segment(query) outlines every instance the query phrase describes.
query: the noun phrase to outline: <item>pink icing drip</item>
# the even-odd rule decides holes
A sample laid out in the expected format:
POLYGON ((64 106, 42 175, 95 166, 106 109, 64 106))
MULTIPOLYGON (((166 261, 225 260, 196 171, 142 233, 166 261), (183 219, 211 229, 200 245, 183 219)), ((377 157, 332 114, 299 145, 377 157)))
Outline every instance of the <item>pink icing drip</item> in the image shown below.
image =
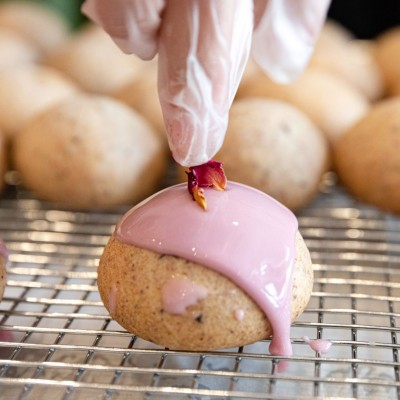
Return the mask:
POLYGON ((324 354, 328 352, 332 344, 330 341, 322 339, 317 339, 311 340, 308 336, 304 336, 303 339, 310 347, 313 350, 321 354, 324 354))
POLYGON ((195 283, 184 277, 173 276, 163 285, 162 292, 163 310, 172 314, 183 314, 186 310, 186 308, 197 303, 200 300, 206 297, 207 293, 207 289, 204 287, 195 283))
POLYGON ((207 211, 202 210, 196 202, 192 201, 185 184, 176 185, 159 192, 131 209, 120 221, 116 229, 116 236, 120 241, 160 253, 178 256, 206 266, 228 277, 246 292, 262 309, 271 323, 273 335, 270 347, 271 354, 290 356, 292 352, 290 340, 291 310, 291 277, 295 254, 295 237, 298 227, 296 218, 288 209, 262 192, 241 184, 228 182, 227 189, 222 192, 211 189, 205 189, 208 204, 207 211))

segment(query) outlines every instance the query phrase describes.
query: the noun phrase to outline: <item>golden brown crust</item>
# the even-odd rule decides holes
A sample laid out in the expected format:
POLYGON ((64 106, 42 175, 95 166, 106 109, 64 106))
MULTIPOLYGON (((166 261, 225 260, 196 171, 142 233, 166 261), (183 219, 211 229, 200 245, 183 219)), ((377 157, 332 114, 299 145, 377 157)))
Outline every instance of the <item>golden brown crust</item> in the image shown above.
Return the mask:
POLYGON ((13 146, 13 160, 21 178, 22 184, 43 199, 67 204, 72 207, 90 209, 111 207, 116 205, 134 203, 154 193, 164 173, 167 160, 165 150, 159 138, 147 121, 127 106, 107 96, 82 94, 75 95, 42 113, 36 118, 30 121, 14 139, 13 146))
POLYGON ((316 124, 327 137, 331 143, 335 142, 340 135, 366 113, 369 107, 369 103, 366 97, 355 88, 351 86, 339 78, 325 71, 314 68, 306 69, 300 77, 290 84, 280 84, 275 82, 264 73, 260 73, 250 82, 244 87, 239 87, 238 94, 238 98, 249 97, 260 97, 278 99, 289 103, 301 110, 316 124))
POLYGON ((26 63, 17 65, 0 75, 0 128, 3 134, 12 139, 28 122, 49 108, 77 93, 77 88, 70 79, 63 74, 56 70, 43 65, 26 63))
POLYGON ((400 82, 400 68, 397 61, 400 54, 400 27, 396 26, 387 30, 378 36, 374 43, 374 56, 379 68, 385 83, 387 95, 391 95, 396 94, 397 87, 400 82))
MULTIPOLYGON (((113 318, 127 330, 145 339, 173 349, 196 350, 207 350, 236 347, 263 339, 271 335, 271 328, 264 314, 251 298, 228 279, 213 270, 178 257, 160 254, 123 243, 112 236, 101 257, 98 272, 98 287, 103 302, 113 318), (188 307, 183 315, 173 315, 163 310, 161 294, 163 285, 172 275, 185 277, 207 289, 207 296, 192 306, 188 307), (234 314, 241 309, 244 313, 243 320, 238 320, 234 314)), ((309 253, 299 233, 296 241, 297 255, 294 271, 292 297, 292 321, 301 314, 309 301, 313 280, 313 272, 309 253)))
POLYGON ((365 201, 386 210, 399 213, 400 209, 400 159, 397 154, 400 143, 400 98, 393 98, 377 103, 368 114, 353 127, 336 143, 334 154, 335 167, 341 180, 347 187, 352 194, 365 201))
POLYGON ((226 175, 230 180, 246 184, 267 193, 292 210, 300 209, 309 203, 317 194, 323 173, 327 171, 329 154, 327 140, 318 128, 303 112, 289 104, 278 100, 255 98, 247 98, 235 102, 231 108, 229 125, 224 143, 215 158, 223 163, 226 175))
POLYGON ((135 79, 141 69, 146 63, 140 59, 124 53, 117 47, 106 32, 97 25, 90 23, 72 35, 56 49, 49 54, 44 63, 62 72, 69 77, 84 90, 90 92, 95 93, 108 94, 114 91, 119 87, 135 79))

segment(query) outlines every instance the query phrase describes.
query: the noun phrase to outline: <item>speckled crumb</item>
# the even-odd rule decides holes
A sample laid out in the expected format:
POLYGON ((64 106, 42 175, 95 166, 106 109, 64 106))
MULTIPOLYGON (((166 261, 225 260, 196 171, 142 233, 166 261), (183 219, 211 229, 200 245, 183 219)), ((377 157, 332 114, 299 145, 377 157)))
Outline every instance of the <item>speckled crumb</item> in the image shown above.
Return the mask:
MULTIPOLYGON (((199 350, 209 350, 236 347, 264 339, 271 335, 271 327, 264 314, 249 296, 228 279, 216 272, 201 265, 173 256, 160 254, 120 242, 113 235, 104 250, 98 269, 98 286, 103 303, 109 308, 111 294, 118 297, 112 299, 112 317, 127 330, 145 339, 172 349, 199 350), (183 315, 173 315, 163 311, 161 292, 164 284, 172 275, 181 275, 206 288, 208 295, 202 300, 187 308, 183 315), (240 321, 234 316, 237 309, 243 310, 243 317, 240 321)), ((313 281, 313 271, 309 253, 299 233, 296 242, 297 255, 293 275, 292 306, 292 320, 296 319, 304 310, 310 298, 313 281)))

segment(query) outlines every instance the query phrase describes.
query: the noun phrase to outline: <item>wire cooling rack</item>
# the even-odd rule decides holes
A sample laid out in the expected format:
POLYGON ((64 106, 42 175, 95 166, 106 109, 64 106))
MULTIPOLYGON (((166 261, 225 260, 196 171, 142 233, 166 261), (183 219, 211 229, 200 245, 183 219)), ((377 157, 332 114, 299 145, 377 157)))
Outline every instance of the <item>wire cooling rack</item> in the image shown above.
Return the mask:
POLYGON ((0 399, 9 399, 193 399, 350 399, 354 398, 383 399, 400 399, 399 359, 400 277, 400 219, 358 203, 334 185, 328 185, 312 205, 299 214, 300 229, 309 247, 315 267, 315 283, 311 300, 306 310, 292 328, 293 356, 289 361, 286 373, 278 372, 276 366, 279 360, 267 354, 268 340, 229 350, 200 353, 171 351, 130 335, 111 319, 100 301, 96 285, 96 269, 98 260, 115 224, 126 209, 122 208, 106 212, 76 212, 37 200, 27 193, 11 189, 0 201, 0 234, 11 252, 8 283, 0 309, 0 399), (328 354, 315 353, 303 339, 305 335, 313 339, 322 338, 333 342, 328 354))

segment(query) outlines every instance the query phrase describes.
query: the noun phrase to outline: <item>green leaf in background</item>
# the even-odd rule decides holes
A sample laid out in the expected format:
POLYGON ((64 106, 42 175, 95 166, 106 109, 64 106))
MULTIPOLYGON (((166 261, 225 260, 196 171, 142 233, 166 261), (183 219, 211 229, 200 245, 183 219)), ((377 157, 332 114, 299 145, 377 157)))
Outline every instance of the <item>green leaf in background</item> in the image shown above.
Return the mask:
MULTIPOLYGON (((14 0, 17 1, 31 1, 35 3, 41 3, 51 8, 64 17, 67 22, 72 29, 76 29, 80 27, 83 23, 87 21, 80 11, 80 7, 84 0, 14 0)), ((0 0, 0 2, 7 1, 15 1, 13 0, 0 0)))

